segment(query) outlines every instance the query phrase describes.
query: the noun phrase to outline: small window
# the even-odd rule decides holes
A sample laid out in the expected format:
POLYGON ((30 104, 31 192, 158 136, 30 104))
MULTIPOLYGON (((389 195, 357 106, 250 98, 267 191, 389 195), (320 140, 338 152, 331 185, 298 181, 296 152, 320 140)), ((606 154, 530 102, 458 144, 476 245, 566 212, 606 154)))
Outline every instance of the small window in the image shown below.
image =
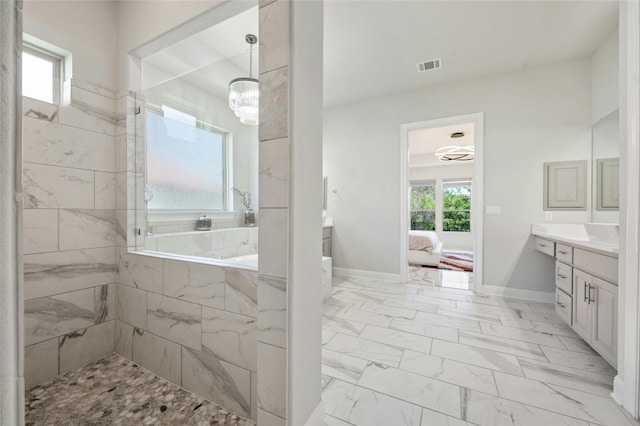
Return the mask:
POLYGON ((22 55, 22 95, 49 103, 57 105, 60 101, 62 66, 62 58, 50 52, 35 47, 30 45, 24 45, 22 55))
POLYGON ((410 197, 411 203, 411 230, 436 230, 436 225, 435 221, 436 217, 436 199, 435 182, 420 183, 412 184, 410 197))
POLYGON ((443 231, 456 232, 471 232, 471 181, 457 181, 455 182, 443 182, 442 201, 442 207, 443 231))
POLYGON ((158 109, 147 107, 147 185, 145 193, 148 203, 148 209, 156 212, 223 211, 227 210, 227 150, 228 134, 198 121, 196 117, 175 109, 164 106, 158 109))

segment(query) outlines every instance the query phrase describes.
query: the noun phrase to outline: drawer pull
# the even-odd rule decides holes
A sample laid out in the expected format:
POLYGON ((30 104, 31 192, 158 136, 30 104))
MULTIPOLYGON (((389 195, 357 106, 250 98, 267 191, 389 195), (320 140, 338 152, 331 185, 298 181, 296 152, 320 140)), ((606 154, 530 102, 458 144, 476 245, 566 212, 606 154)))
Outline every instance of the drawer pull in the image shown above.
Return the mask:
POLYGON ((584 285, 584 302, 588 303, 588 299, 587 286, 587 282, 585 282, 584 285))
POLYGON ((568 277, 564 275, 558 273, 557 276, 557 277, 561 279, 565 279, 568 277))
POLYGON ((596 300, 591 298, 591 290, 596 288, 594 287, 589 284, 588 297, 589 305, 592 302, 596 303, 596 300))
POLYGON ((565 308, 566 306, 566 305, 558 301, 557 304, 560 308, 565 308))
POLYGON ((569 252, 558 250, 558 254, 559 253, 564 255, 568 253, 569 252))
POLYGON ((540 247, 545 247, 548 245, 540 243, 537 245, 540 247))

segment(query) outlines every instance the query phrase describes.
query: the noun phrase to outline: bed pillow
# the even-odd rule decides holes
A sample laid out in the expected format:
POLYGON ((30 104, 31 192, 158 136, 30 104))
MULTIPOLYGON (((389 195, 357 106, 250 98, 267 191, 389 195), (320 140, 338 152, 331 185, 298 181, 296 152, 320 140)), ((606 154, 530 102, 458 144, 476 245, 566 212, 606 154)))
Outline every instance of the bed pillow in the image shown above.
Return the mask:
POLYGON ((413 230, 409 232, 409 250, 415 250, 431 252, 437 246, 438 242, 438 237, 436 233, 432 231, 419 231, 413 230))

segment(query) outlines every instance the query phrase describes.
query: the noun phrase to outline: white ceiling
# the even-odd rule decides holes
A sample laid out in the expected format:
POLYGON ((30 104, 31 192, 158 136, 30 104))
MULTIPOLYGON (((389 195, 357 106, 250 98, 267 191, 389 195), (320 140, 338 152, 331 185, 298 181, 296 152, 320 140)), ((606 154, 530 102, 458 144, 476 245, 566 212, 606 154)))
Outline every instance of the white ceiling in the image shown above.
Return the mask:
POLYGON ((474 127, 473 123, 467 123, 465 124, 453 125, 434 128, 426 128, 409 131, 407 139, 409 147, 409 167, 438 166, 456 164, 461 163, 449 162, 440 162, 434 153, 441 147, 454 145, 463 146, 474 146, 474 127), (460 138, 451 138, 451 134, 455 132, 463 132, 464 136, 460 138))
MULTIPOLYGON (((325 0, 324 33, 324 105, 331 106, 412 90, 431 85, 526 68, 569 59, 589 56, 617 26, 618 8, 616 1, 510 1, 350 0, 325 0), (425 73, 417 73, 416 63, 442 57, 443 68, 425 73)), ((255 7, 144 60, 148 77, 146 88, 172 77, 180 75, 193 84, 217 96, 225 97, 229 80, 248 73, 248 51, 244 36, 248 33, 258 34, 258 13, 255 7)), ((257 72, 258 52, 254 47, 254 76, 257 72)))
POLYGON ((324 105, 331 106, 412 90, 426 86, 546 64, 569 59, 589 56, 617 26, 618 15, 617 2, 613 1, 402 1, 349 1, 325 0, 324 69, 324 105), (420 74, 416 70, 416 63, 442 57, 443 65, 442 69, 420 74))

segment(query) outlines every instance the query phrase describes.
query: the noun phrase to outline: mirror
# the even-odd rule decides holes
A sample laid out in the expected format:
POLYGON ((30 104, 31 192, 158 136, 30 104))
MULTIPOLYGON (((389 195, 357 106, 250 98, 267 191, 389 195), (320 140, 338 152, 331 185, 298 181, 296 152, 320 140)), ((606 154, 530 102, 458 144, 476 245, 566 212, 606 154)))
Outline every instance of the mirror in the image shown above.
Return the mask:
POLYGON ((619 158, 620 152, 619 129, 619 111, 616 110, 593 125, 592 134, 592 222, 609 223, 619 223, 619 158))
POLYGON ((257 262, 258 234, 256 215, 258 208, 258 126, 241 123, 229 106, 228 93, 229 82, 237 78, 250 76, 249 66, 252 61, 252 75, 257 76, 258 45, 252 47, 252 60, 246 34, 258 34, 258 8, 253 7, 228 19, 178 42, 144 59, 142 65, 143 89, 136 93, 136 106, 140 109, 136 116, 136 151, 143 159, 136 185, 142 188, 137 190, 137 204, 145 213, 144 217, 136 218, 138 228, 144 238, 144 250, 176 255, 222 260, 227 263, 257 262))

